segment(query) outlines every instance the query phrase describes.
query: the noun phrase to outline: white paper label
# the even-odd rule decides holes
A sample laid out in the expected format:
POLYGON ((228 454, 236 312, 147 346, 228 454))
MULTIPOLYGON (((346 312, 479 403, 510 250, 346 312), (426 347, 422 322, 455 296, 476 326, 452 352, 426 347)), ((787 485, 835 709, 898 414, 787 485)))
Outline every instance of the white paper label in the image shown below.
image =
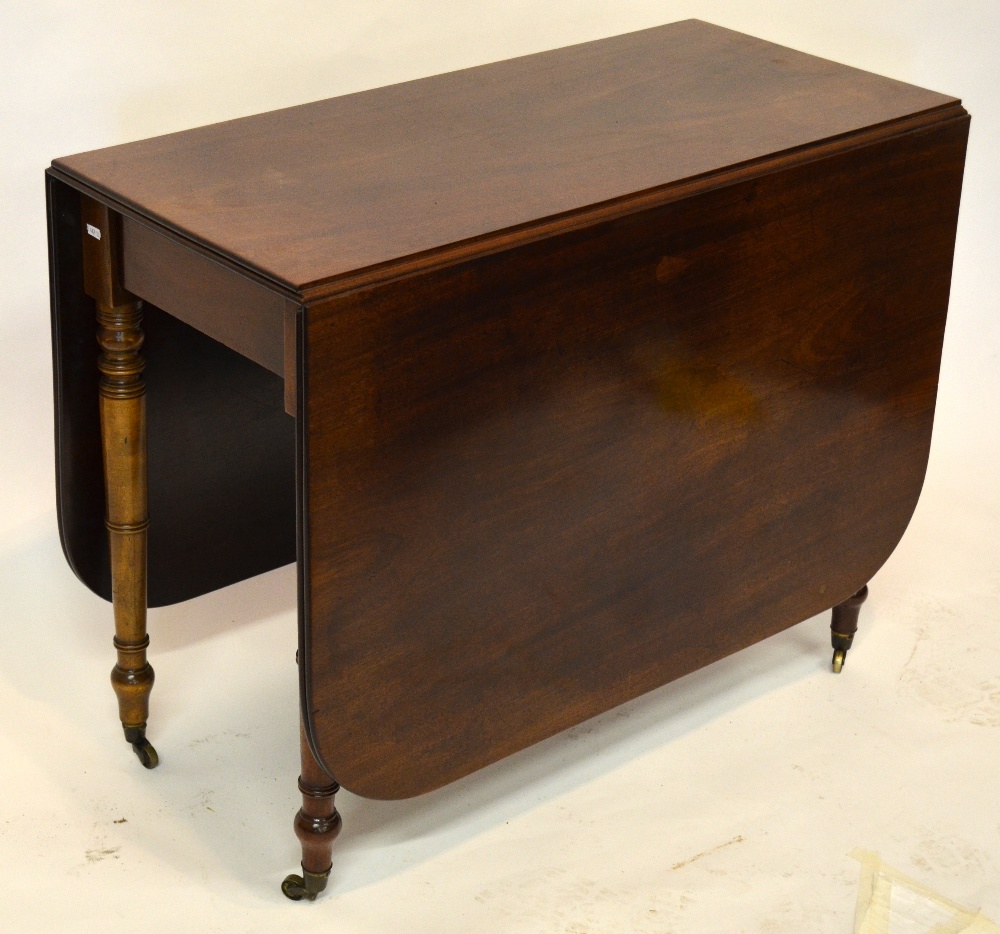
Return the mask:
POLYGON ((101 238, 101 233, 100 229, 93 225, 87 222, 86 227, 87 233, 92 237, 98 240, 102 239, 101 238))

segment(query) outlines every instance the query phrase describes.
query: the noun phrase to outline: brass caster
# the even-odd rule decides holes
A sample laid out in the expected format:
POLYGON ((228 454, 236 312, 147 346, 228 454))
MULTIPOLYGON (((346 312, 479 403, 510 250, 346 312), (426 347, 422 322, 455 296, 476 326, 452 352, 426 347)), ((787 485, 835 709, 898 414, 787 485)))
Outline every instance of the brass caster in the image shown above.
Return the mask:
POLYGON ((842 671, 846 657, 846 650, 837 648, 834 652, 832 663, 832 669, 834 673, 839 673, 842 671))
POLYGON ((155 749, 146 738, 144 727, 124 727, 125 739, 130 743, 141 764, 147 769, 154 769, 159 763, 158 755, 155 749))
POLYGON ((290 899, 298 901, 304 899, 313 901, 326 887, 330 872, 328 869, 325 873, 313 873, 303 869, 302 875, 292 874, 286 877, 281 886, 282 893, 290 899))
POLYGON ((133 749, 142 765, 147 769, 154 769, 159 763, 157 751, 144 737, 141 742, 133 743, 133 749))

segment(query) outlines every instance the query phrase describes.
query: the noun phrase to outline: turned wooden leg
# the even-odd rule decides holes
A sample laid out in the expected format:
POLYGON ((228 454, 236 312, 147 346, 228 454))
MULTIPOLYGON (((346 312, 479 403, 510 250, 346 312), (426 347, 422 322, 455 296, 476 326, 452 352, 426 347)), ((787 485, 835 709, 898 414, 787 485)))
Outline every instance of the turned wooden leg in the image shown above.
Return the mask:
POLYGON ((300 731, 302 770, 298 785, 303 797, 303 803, 294 820, 294 830, 302 846, 302 875, 289 875, 282 883, 282 892, 292 900, 314 900, 326 887, 332 864, 332 846, 341 829, 342 819, 335 806, 335 795, 340 786, 328 776, 316 761, 308 745, 303 727, 300 731))
POLYGON ((146 769, 158 765, 158 755, 145 737, 150 693, 155 677, 146 657, 147 563, 147 490, 144 361, 140 353, 143 338, 140 303, 120 286, 118 217, 99 203, 83 198, 85 288, 97 305, 97 325, 100 416, 106 499, 106 526, 108 530, 117 663, 110 675, 125 736, 146 769))
POLYGON ((834 651, 832 666, 834 672, 840 673, 858 627, 858 620, 861 607, 868 595, 868 589, 865 585, 861 590, 840 604, 833 608, 831 626, 832 644, 834 651))

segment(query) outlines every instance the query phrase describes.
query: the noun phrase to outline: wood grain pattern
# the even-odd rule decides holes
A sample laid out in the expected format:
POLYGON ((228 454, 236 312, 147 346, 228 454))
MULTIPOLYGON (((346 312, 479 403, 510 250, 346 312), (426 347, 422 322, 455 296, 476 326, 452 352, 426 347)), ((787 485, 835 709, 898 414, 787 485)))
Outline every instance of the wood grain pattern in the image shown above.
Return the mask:
MULTIPOLYGON (((58 160, 48 170, 60 534, 69 563, 93 590, 109 596, 96 400, 98 369, 90 321, 119 274, 144 304, 149 393, 149 603, 182 600, 298 557, 303 804, 295 820, 304 867, 281 886, 290 899, 313 899, 326 885, 340 820, 333 798, 340 786, 373 799, 425 793, 833 606, 834 671, 844 664, 868 581, 897 545, 917 502, 928 457, 969 118, 958 101, 693 20, 58 160), (94 263, 94 244, 79 244, 81 200, 124 229, 122 269, 94 263)), ((102 333, 105 377, 123 340, 132 366, 138 349, 138 309, 132 305, 102 333)), ((119 509, 142 492, 139 479, 111 484, 109 519, 129 535, 145 512, 119 509)), ((119 644, 122 671, 142 671, 144 642, 135 626, 119 644)))
POLYGON ((968 120, 948 117, 933 127, 508 251, 332 298, 306 309, 299 419, 305 436, 303 699, 312 750, 344 788, 372 798, 399 798, 430 790, 835 605, 860 589, 894 549, 915 507, 928 455, 968 120))
POLYGON ((288 298, 184 246, 154 229, 125 217, 122 223, 122 277, 127 289, 279 376, 285 372, 284 317, 286 309, 296 307, 288 298))
POLYGON ((692 19, 634 33, 55 160, 60 176, 86 185, 127 213, 134 211, 188 242, 199 244, 290 289, 302 290, 366 268, 473 240, 701 176, 953 104, 955 99, 820 59, 692 19))
MULTIPOLYGON (((295 472, 282 473, 293 446, 276 419, 282 388, 246 372, 200 334, 150 352, 151 515, 157 468, 178 525, 161 539, 176 544, 196 510, 174 491, 182 486, 213 505, 237 554, 228 572, 245 573, 268 528, 289 532, 273 501, 248 483, 244 392, 259 399, 265 438, 258 465, 285 497, 297 472, 303 711, 311 753, 347 789, 376 798, 422 793, 841 602, 860 589, 894 548, 917 501, 928 451, 968 120, 958 101, 701 23, 692 21, 54 161, 49 188, 66 211, 74 187, 166 239, 165 255, 196 254, 276 296, 273 315, 179 300, 197 328, 237 333, 287 374, 285 405, 296 410, 295 472), (194 427, 197 456, 189 463, 162 444, 170 469, 153 466, 155 361, 159 361, 171 441, 194 427), (204 371, 195 384, 179 376, 189 358, 233 374, 230 396, 204 371), (234 510, 260 526, 240 540, 234 510)), ((92 415, 73 395, 93 374, 77 359, 78 259, 63 245, 55 212, 54 283, 63 524, 73 561, 86 562, 90 520, 75 499, 89 491, 92 455, 79 429, 92 415)), ((134 255, 153 274, 142 288, 199 296, 213 289, 202 263, 182 282, 149 244, 134 255)), ((164 578, 176 586, 196 564, 184 555, 164 578)))

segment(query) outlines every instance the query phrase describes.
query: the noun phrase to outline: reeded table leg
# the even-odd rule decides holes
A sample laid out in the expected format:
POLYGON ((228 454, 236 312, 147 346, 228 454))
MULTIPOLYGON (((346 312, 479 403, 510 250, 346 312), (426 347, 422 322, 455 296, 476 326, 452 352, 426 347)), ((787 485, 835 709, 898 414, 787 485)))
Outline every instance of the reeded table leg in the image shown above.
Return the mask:
POLYGON ((302 773, 299 779, 299 788, 303 797, 303 803, 294 820, 295 832, 302 846, 302 875, 291 874, 282 882, 282 892, 291 900, 314 899, 325 889, 332 865, 332 846, 341 829, 342 820, 335 806, 335 795, 340 786, 328 776, 315 760, 308 745, 303 727, 300 731, 301 742, 302 773))
POLYGON ((831 626, 832 644, 834 651, 832 666, 835 673, 840 673, 858 627, 858 620, 861 606, 867 598, 869 589, 865 585, 861 590, 840 604, 833 608, 831 626))
POLYGON ((145 385, 143 378, 144 361, 139 352, 143 341, 140 303, 119 285, 118 217, 102 205, 83 198, 85 287, 97 305, 100 416, 106 499, 106 523, 109 539, 117 663, 111 674, 125 736, 146 769, 158 765, 158 755, 145 736, 154 673, 145 656, 149 640, 146 631, 147 591, 147 491, 145 385))

